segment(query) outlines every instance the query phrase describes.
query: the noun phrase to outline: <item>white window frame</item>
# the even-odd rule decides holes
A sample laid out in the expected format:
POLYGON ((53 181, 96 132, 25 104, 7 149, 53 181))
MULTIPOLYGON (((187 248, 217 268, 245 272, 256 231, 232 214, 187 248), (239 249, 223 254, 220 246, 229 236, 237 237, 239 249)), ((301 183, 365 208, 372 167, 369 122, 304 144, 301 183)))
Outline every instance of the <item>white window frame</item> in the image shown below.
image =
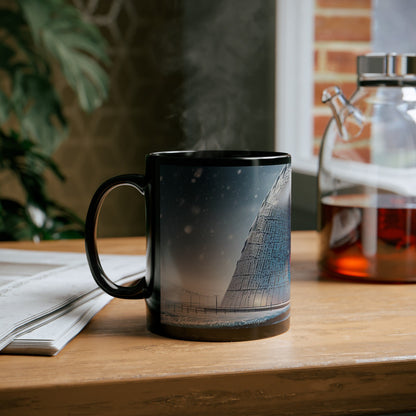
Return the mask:
POLYGON ((275 128, 275 150, 291 153, 292 157, 292 166, 294 171, 316 176, 318 168, 318 158, 313 155, 313 116, 314 48, 314 18, 315 0, 276 0, 276 86, 275 103, 276 107, 275 128))

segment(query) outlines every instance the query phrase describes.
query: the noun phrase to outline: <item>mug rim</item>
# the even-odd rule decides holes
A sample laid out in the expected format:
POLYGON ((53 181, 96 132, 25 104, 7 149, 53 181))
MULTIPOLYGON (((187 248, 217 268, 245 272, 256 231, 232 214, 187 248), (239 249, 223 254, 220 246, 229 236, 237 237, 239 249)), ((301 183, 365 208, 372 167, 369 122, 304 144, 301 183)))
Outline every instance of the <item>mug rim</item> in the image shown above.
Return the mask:
POLYGON ((266 165, 289 164, 291 161, 291 155, 285 152, 267 151, 235 150, 180 150, 178 151, 168 151, 154 152, 146 155, 146 158, 154 159, 166 164, 177 163, 184 165, 198 165, 202 164, 207 165, 266 165))

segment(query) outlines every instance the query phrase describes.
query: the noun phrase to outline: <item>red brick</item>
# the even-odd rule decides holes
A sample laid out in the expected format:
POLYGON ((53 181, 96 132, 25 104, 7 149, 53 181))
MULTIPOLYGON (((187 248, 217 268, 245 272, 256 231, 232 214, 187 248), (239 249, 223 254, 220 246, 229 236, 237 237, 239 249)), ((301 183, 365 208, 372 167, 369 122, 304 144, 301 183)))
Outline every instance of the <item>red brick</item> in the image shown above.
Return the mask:
POLYGON ((314 123, 313 121, 314 127, 313 132, 313 137, 318 138, 322 138, 328 123, 331 117, 332 116, 314 116, 314 123))
POLYGON ((315 16, 315 41, 354 41, 369 42, 371 39, 371 18, 364 16, 332 16, 334 17, 326 16, 315 16))
MULTIPOLYGON (((315 115, 314 118, 314 137, 319 139, 323 137, 326 128, 331 117, 330 115, 325 116, 323 115, 315 115)), ((365 124, 359 136, 349 139, 350 144, 356 146, 356 142, 359 146, 364 140, 368 141, 371 136, 371 127, 369 124, 365 124)))
POLYGON ((356 9, 371 9, 372 5, 372 0, 316 0, 316 6, 322 8, 335 8, 356 9))
POLYGON ((350 97, 356 89, 356 83, 350 82, 341 82, 337 83, 331 82, 315 82, 314 87, 314 106, 320 106, 324 105, 321 101, 323 91, 327 88, 334 85, 338 85, 342 90, 346 98, 350 97))
POLYGON ((368 146, 360 147, 356 147, 352 142, 349 146, 347 142, 344 144, 346 145, 339 148, 334 148, 334 154, 333 152, 334 157, 340 157, 338 158, 353 160, 362 162, 367 163, 370 161, 370 150, 368 146))
POLYGON ((371 124, 368 124, 366 123, 363 128, 360 134, 356 140, 361 141, 365 139, 365 140, 369 140, 371 137, 371 124))
POLYGON ((343 73, 356 73, 356 66, 357 54, 352 52, 346 51, 327 51, 327 70, 332 72, 343 73))
POLYGON ((314 51, 314 67, 315 71, 319 70, 319 55, 320 55, 319 51, 315 50, 314 51))
MULTIPOLYGON (((340 138, 337 139, 337 145, 334 146, 333 153, 334 157, 347 158, 358 161, 367 162, 370 160, 369 135, 370 130, 369 126, 365 126, 363 131, 358 137, 350 138, 347 142, 340 138)), ((329 123, 330 116, 314 116, 314 143, 313 154, 318 156, 326 126, 325 121, 329 123)))

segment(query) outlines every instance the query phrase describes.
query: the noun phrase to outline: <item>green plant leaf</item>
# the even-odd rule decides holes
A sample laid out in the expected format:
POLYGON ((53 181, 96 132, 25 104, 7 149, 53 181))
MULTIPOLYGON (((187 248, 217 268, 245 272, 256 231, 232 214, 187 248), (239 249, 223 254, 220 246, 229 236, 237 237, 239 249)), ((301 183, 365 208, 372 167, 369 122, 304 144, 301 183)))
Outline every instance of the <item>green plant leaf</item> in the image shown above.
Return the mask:
POLYGON ((30 219, 28 217, 24 206, 17 202, 9 199, 1 198, 0 201, 0 240, 5 241, 9 241, 26 240, 31 238, 33 229, 30 219))
POLYGON ((47 62, 39 55, 34 47, 34 42, 27 24, 22 13, 19 9, 15 11, 9 8, 0 9, 0 27, 2 36, 0 46, 4 49, 2 59, 0 65, 12 74, 16 68, 23 64, 27 67, 32 67, 41 72, 49 69, 48 68, 47 62), (4 54, 6 51, 10 54, 6 57, 4 54))
MULTIPOLYGON (((14 39, 20 47, 23 44, 27 44, 28 40, 30 43, 30 41, 26 35, 28 31, 24 29, 26 24, 21 13, 18 11, 13 10, 9 8, 2 8, 0 11, 0 27, 2 31, 2 44, 8 41, 7 36, 14 39)), ((23 49, 27 49, 25 46, 23 49)))
POLYGON ((20 182, 26 194, 26 200, 24 205, 10 199, 0 198, 0 240, 43 239, 74 238, 83 238, 84 223, 76 214, 47 197, 44 175, 45 168, 50 170, 63 180, 63 177, 54 161, 48 156, 37 151, 37 146, 31 140, 22 138, 14 130, 8 137, 0 128, 0 169, 7 169, 14 173, 20 182))
POLYGON ((11 72, 12 65, 10 61, 14 58, 15 54, 14 50, 6 44, 0 43, 0 68, 7 70, 9 72, 11 72))
POLYGON ((27 196, 27 201, 39 207, 45 208, 50 202, 46 195, 45 186, 45 182, 43 174, 45 169, 51 170, 58 178, 62 180, 63 176, 56 165, 50 157, 41 153, 36 150, 36 145, 28 139, 23 139, 16 133, 7 136, 0 129, 0 169, 9 169, 18 178, 27 196))
POLYGON ((49 170, 62 180, 63 176, 50 155, 66 136, 67 128, 59 98, 54 89, 51 70, 53 61, 57 61, 68 83, 76 93, 81 107, 87 111, 95 110, 106 99, 109 87, 108 75, 102 67, 109 62, 105 43, 96 26, 83 20, 78 10, 63 0, 17 0, 7 3, 0 10, 0 170, 8 170, 18 179, 27 199, 22 203, 0 197, 0 240, 75 238, 83 238, 84 222, 70 211, 51 200, 46 193, 45 171, 49 170))
POLYGON ((8 97, 0 89, 0 124, 2 124, 6 122, 9 116, 10 110, 10 106, 8 97))
POLYGON ((24 21, 22 17, 21 13, 18 12, 10 8, 2 8, 0 15, 0 27, 8 32, 13 36, 20 37, 20 26, 24 25, 24 21))
POLYGON ((102 104, 108 95, 109 83, 107 74, 96 61, 100 61, 104 63, 108 62, 106 51, 106 45, 95 26, 82 20, 80 13, 74 8, 69 6, 62 0, 21 0, 17 0, 20 5, 32 31, 35 42, 40 49, 56 58, 67 81, 77 94, 80 105, 86 111, 92 111, 102 104))
POLYGON ((60 103, 53 87, 48 79, 34 74, 23 74, 21 85, 23 90, 25 106, 20 113, 21 126, 23 135, 31 138, 39 143, 43 151, 47 154, 52 154, 57 147, 67 135, 67 128, 66 121, 61 111, 60 103))

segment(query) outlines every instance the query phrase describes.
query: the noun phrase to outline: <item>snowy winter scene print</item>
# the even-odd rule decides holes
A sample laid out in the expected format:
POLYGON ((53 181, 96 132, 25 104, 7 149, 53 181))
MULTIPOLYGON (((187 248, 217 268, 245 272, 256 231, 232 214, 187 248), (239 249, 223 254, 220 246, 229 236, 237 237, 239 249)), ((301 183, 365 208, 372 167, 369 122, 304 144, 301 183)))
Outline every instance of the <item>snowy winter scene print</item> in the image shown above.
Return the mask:
POLYGON ((276 323, 287 319, 289 312, 290 288, 290 167, 286 165, 244 166, 199 166, 162 166, 160 181, 160 235, 161 323, 185 327, 248 327, 262 324, 271 320, 276 323))

